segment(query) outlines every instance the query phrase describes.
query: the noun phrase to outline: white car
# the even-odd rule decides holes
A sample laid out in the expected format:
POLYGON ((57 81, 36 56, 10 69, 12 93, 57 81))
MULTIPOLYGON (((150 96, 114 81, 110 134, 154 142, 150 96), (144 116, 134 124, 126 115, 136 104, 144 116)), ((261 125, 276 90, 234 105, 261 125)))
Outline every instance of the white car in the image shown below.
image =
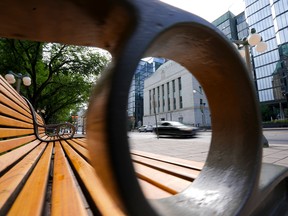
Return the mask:
POLYGON ((138 129, 139 132, 153 132, 153 126, 151 125, 143 125, 144 126, 140 126, 138 129))

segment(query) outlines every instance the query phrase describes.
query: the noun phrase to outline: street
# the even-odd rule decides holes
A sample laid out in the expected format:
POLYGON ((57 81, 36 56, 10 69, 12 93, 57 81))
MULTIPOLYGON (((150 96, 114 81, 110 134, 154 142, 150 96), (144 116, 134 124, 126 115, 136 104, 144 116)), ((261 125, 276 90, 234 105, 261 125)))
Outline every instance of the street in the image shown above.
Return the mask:
MULTIPOLYGON (((155 154, 159 154, 201 162, 205 162, 209 149, 211 139, 212 131, 203 131, 198 133, 196 137, 192 138, 161 138, 157 139, 156 134, 148 132, 146 133, 133 132, 129 132, 129 138, 130 148, 132 149, 155 153, 155 154)), ((269 148, 263 148, 263 162, 279 164, 280 165, 288 166, 288 129, 264 129, 263 132, 269 143, 269 148)))
MULTIPOLYGON (((269 144, 287 144, 288 146, 288 129, 264 129, 263 132, 265 136, 268 140, 269 144)), ((165 140, 176 140, 180 142, 195 142, 193 141, 202 142, 206 142, 210 143, 212 132, 210 131, 202 131, 198 133, 196 137, 192 138, 182 139, 178 138, 160 138, 158 139, 165 140)), ((148 140, 149 138, 150 142, 153 137, 157 139, 156 135, 153 133, 148 133, 150 132, 144 133, 134 132, 130 132, 131 139, 132 138, 140 141, 141 140, 145 142, 144 140, 148 140)))

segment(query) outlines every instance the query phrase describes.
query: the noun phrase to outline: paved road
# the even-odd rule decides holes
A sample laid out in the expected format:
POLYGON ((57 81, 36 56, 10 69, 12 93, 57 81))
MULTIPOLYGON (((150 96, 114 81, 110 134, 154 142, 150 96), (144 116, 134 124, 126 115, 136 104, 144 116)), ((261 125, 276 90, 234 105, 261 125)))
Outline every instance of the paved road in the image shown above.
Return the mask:
MULTIPOLYGON (((193 138, 184 139, 164 138, 157 139, 156 135, 152 133, 145 133, 133 132, 129 133, 129 140, 131 149, 141 150, 154 153, 159 154, 196 161, 205 162, 209 149, 211 138, 211 131, 206 131, 204 132, 200 132, 197 137, 193 138)), ((273 163, 281 165, 288 166, 288 130, 277 130, 264 130, 264 136, 268 139, 270 147, 263 149, 263 162, 273 163)))
MULTIPOLYGON (((288 129, 265 129, 263 132, 269 143, 274 144, 287 144, 288 146, 288 129)), ((171 139, 175 141, 176 140, 183 142, 192 142, 196 140, 200 142, 208 142, 210 143, 212 132, 210 131, 203 131, 198 133, 197 137, 193 138, 186 139, 164 138, 159 138, 163 140, 164 139, 169 140, 171 139)), ((132 132, 130 135, 132 137, 139 140, 144 139, 144 140, 149 139, 150 139, 151 142, 151 138, 156 138, 156 135, 152 133, 147 132, 147 133, 132 132)))
POLYGON ((267 139, 269 143, 274 144, 287 144, 288 146, 288 129, 271 129, 269 130, 264 130, 264 134, 267 139))

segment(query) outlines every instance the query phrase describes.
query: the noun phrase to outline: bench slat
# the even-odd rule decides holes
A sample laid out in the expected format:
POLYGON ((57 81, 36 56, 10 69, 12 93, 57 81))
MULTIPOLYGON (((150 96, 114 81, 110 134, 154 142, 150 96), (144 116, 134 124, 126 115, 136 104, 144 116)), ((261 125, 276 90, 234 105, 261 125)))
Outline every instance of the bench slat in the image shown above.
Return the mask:
POLYGON ((3 138, 12 137, 26 135, 30 135, 34 134, 34 129, 20 129, 16 128, 12 129, 13 128, 0 128, 0 138, 3 138))
POLYGON ((155 154, 150 152, 146 152, 137 150, 131 150, 131 154, 149 158, 154 159, 160 161, 166 162, 172 164, 176 164, 180 166, 196 169, 194 170, 202 170, 204 163, 203 162, 199 162, 187 160, 179 158, 172 157, 164 155, 155 154))
POLYGON ((8 214, 12 216, 15 215, 41 215, 44 206, 44 202, 46 194, 46 190, 47 186, 49 173, 51 158, 52 153, 53 143, 48 143, 47 147, 38 162, 28 179, 16 200, 14 202, 8 214), (33 191, 33 193, 30 192, 33 191))
POLYGON ((0 141, 0 153, 2 153, 4 152, 12 149, 27 143, 36 139, 35 135, 31 135, 29 136, 28 136, 16 138, 11 139, 3 140, 0 141))
POLYGON ((54 169, 53 179, 52 194, 52 200, 51 215, 88 215, 84 205, 73 177, 72 173, 59 142, 59 141, 55 143, 54 169))
POLYGON ((199 170, 195 170, 192 168, 183 167, 178 165, 172 164, 165 162, 160 161, 153 159, 147 158, 137 155, 132 155, 132 158, 134 162, 140 163, 150 167, 161 171, 162 172, 168 173, 172 175, 178 176, 187 180, 192 181, 198 176, 200 172, 199 170))
POLYGON ((31 118, 28 117, 14 110, 9 107, 6 106, 2 104, 0 104, 0 113, 7 115, 5 116, 10 116, 10 117, 24 121, 32 124, 33 123, 32 116, 31 117, 31 118))
POLYGON ((40 141, 36 140, 32 142, 23 146, 5 154, 0 157, 0 173, 5 169, 10 166, 22 157, 28 153, 39 144, 40 144, 40 141))
POLYGON ((5 126, 15 127, 24 128, 34 128, 33 125, 33 124, 17 120, 13 118, 11 118, 4 116, 0 116, 0 125, 5 126))
POLYGON ((137 176, 137 177, 150 183, 166 191, 171 194, 176 194, 180 192, 190 185, 192 181, 189 181, 173 175, 168 174, 152 168, 134 162, 133 165, 134 165, 137 176))
POLYGON ((70 145, 80 154, 87 160, 89 160, 89 153, 87 149, 85 148, 84 148, 75 141, 77 139, 72 139, 70 140, 66 140, 67 144, 68 142, 69 144, 70 145))
POLYGON ((168 197, 173 195, 173 194, 166 192, 168 191, 163 190, 148 182, 138 178, 138 181, 146 198, 149 199, 159 199, 168 197))
MULTIPOLYGON (((28 105, 27 105, 25 101, 13 87, 8 83, 7 82, 1 75, 0 77, 0 81, 2 86, 1 91, 5 96, 5 98, 8 97, 13 101, 15 101, 18 105, 19 106, 26 110, 29 114, 30 113, 30 109, 28 105)), ((3 97, 2 98, 3 100, 3 97)))
POLYGON ((19 192, 20 192, 21 189, 26 180, 29 176, 36 163, 40 157, 46 146, 47 145, 43 143, 38 146, 18 163, 0 178, 0 215, 5 215, 8 210, 12 205, 11 205, 19 192))
MULTIPOLYGON (((95 172, 94 168, 85 160, 77 154, 77 152, 73 149, 65 142, 61 142, 66 154, 73 165, 74 169, 77 170, 77 174, 81 179, 87 191, 90 195, 94 203, 100 210, 103 214, 104 215, 123 215, 121 210, 115 204, 111 199, 107 192, 102 186, 101 180, 99 178, 95 172)), ((90 205, 91 209, 93 208, 90 205)))
POLYGON ((19 100, 15 101, 13 99, 6 97, 8 96, 4 97, 1 93, 2 100, 1 98, 1 103, 16 110, 18 110, 16 111, 20 113, 18 114, 24 115, 28 117, 32 116, 31 115, 31 113, 29 109, 30 108, 25 107, 25 105, 18 101, 19 100), (20 107, 19 105, 20 103, 20 107))
POLYGON ((84 137, 81 138, 73 139, 74 142, 86 149, 87 149, 87 139, 84 137))

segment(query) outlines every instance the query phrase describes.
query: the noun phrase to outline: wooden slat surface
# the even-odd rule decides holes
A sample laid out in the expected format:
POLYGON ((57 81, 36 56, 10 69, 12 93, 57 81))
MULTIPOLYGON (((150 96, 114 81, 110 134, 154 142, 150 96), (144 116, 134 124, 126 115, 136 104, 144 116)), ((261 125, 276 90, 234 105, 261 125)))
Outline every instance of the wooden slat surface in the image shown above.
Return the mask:
POLYGON ((13 118, 17 119, 30 123, 32 123, 32 116, 28 117, 24 115, 23 115, 17 111, 13 110, 15 109, 10 109, 12 108, 5 106, 7 105, 0 104, 0 113, 5 114, 3 115, 9 116, 13 118))
POLYGON ((8 151, 12 149, 20 146, 36 139, 35 135, 29 135, 31 136, 27 136, 16 138, 11 139, 3 140, 0 141, 0 153, 2 153, 6 151, 8 151))
POLYGON ((42 144, 38 146, 30 153, 6 173, 0 178, 0 215, 6 215, 6 213, 19 192, 20 192, 23 183, 25 182, 37 161, 46 147, 46 144, 42 144))
POLYGON ((73 139, 65 141, 70 144, 69 145, 73 147, 78 153, 82 155, 82 157, 83 157, 87 160, 89 160, 89 153, 87 149, 78 144, 78 142, 74 140, 78 140, 76 139, 73 139))
POLYGON ((30 123, 25 122, 12 118, 4 116, 0 116, 0 125, 3 126, 13 127, 22 128, 34 128, 34 126, 32 122, 30 123))
POLYGON ((68 163, 59 142, 55 142, 54 170, 53 177, 54 178, 52 192, 52 199, 51 214, 56 216, 61 215, 87 215, 87 210, 86 210, 75 182, 75 178, 74 178, 68 163))
POLYGON ((50 166, 53 144, 54 143, 48 143, 47 147, 44 152, 33 171, 29 177, 23 188, 17 198, 14 202, 11 209, 7 214, 11 216, 18 215, 31 215, 40 216, 43 210, 45 197, 46 197, 46 191, 48 180, 50 166))
POLYGON ((13 98, 8 98, 6 94, 5 96, 1 94, 0 97, 1 95, 1 103, 4 104, 9 107, 13 107, 13 109, 18 110, 16 111, 28 117, 32 116, 31 115, 31 112, 29 108, 26 107, 28 106, 22 103, 24 103, 23 101, 19 101, 19 99, 13 98))
POLYGON ((4 97, 8 97, 17 103, 18 105, 19 106, 26 110, 29 114, 30 113, 30 109, 26 102, 8 82, 1 76, 0 76, 1 94, 4 93, 2 94, 7 95, 4 97))
POLYGON ((16 149, 5 154, 1 155, 0 160, 0 173, 5 169, 14 163, 30 151, 34 148, 39 144, 40 144, 40 141, 36 140, 28 144, 16 149))
POLYGON ((23 129, 13 128, 15 129, 11 128, 0 128, 0 138, 4 138, 13 137, 17 136, 30 135, 34 134, 34 129, 23 129))
POLYGON ((123 215, 121 211, 118 206, 116 206, 114 202, 111 199, 107 192, 102 186, 101 180, 99 178, 96 174, 92 166, 85 160, 81 157, 80 158, 78 153, 69 146, 67 142, 62 142, 62 145, 64 149, 67 156, 68 156, 72 163, 74 168, 77 172, 82 181, 94 202, 104 215, 123 215))
POLYGON ((73 139, 74 142, 86 149, 87 149, 87 139, 85 137, 81 138, 73 139))
POLYGON ((193 168, 193 169, 197 170, 196 169, 200 170, 203 168, 204 164, 203 162, 199 162, 177 158, 163 155, 155 154, 150 152, 146 152, 137 150, 131 150, 131 154, 133 155, 137 155, 153 159, 160 161, 166 162, 172 164, 176 164, 180 166, 193 168))
MULTIPOLYGON (((190 181, 181 178, 152 168, 151 167, 140 164, 134 162, 133 164, 135 168, 137 176, 141 179, 146 181, 159 188, 169 193, 174 195, 182 191, 191 184, 194 179, 190 181)), ((152 195, 153 191, 151 191, 152 195)))
POLYGON ((168 162, 159 161, 154 159, 148 158, 142 156, 136 155, 132 155, 132 160, 133 158, 134 163, 145 165, 154 169, 156 169, 162 172, 168 173, 172 175, 178 176, 184 179, 186 179, 190 181, 192 181, 198 176, 200 171, 198 170, 194 170, 193 168, 183 167, 176 164, 166 163, 168 162))
POLYGON ((138 181, 146 198, 149 199, 158 199, 165 198, 174 195, 148 182, 141 179, 138 179, 138 181))

